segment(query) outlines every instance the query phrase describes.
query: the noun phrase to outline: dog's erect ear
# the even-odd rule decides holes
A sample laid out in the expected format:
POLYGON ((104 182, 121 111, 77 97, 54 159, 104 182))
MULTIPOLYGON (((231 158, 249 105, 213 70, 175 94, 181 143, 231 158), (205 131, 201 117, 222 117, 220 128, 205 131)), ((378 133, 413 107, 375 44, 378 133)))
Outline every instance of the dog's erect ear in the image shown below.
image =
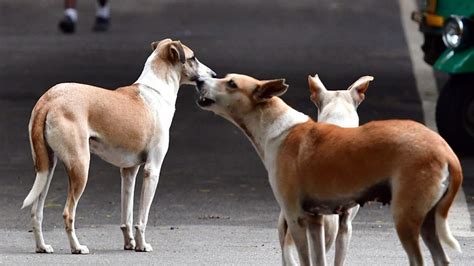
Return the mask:
POLYGON ((310 88, 311 95, 310 97, 312 102, 319 106, 322 101, 322 98, 324 94, 327 90, 317 74, 313 77, 309 75, 308 78, 309 90, 310 88))
POLYGON ((365 92, 367 91, 369 84, 369 82, 374 80, 374 77, 370 76, 363 76, 353 83, 348 89, 350 92, 352 97, 358 106, 365 98, 365 92))
POLYGON ((160 41, 155 41, 151 43, 151 47, 153 51, 161 44, 167 43, 172 41, 171 39, 167 38, 168 39, 164 39, 160 41))
POLYGON ((289 86, 285 83, 285 79, 276 79, 274 80, 269 80, 261 81, 261 84, 256 88, 254 92, 254 96, 257 101, 265 101, 270 99, 274 96, 280 96, 284 94, 287 90, 289 86))

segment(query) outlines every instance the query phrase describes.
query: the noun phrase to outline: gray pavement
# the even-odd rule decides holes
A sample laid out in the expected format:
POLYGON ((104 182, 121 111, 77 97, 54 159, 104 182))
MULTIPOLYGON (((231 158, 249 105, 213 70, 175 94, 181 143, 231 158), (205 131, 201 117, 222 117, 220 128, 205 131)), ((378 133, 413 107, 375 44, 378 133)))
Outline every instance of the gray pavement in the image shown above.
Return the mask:
MULTIPOLYGON (((192 87, 184 87, 180 90, 175 118, 171 131, 170 150, 165 160, 159 185, 151 211, 147 236, 155 250, 148 254, 121 251, 120 212, 120 179, 118 170, 96 158, 92 160, 88 185, 78 207, 77 234, 93 253, 88 256, 70 256, 61 214, 66 195, 67 179, 61 166, 56 171, 46 203, 44 224, 46 241, 56 249, 56 255, 35 255, 33 237, 29 232, 29 211, 19 209, 34 180, 27 130, 29 114, 39 96, 56 83, 74 81, 112 88, 133 83, 138 76, 148 54, 150 42, 168 37, 179 40, 193 48, 199 59, 222 75, 229 72, 246 73, 263 79, 285 77, 291 86, 284 99, 297 109, 316 117, 315 107, 310 103, 306 80, 308 74, 319 73, 326 86, 332 89, 344 89, 361 75, 370 74, 376 76, 360 109, 361 122, 377 119, 408 118, 421 121, 423 117, 400 17, 397 1, 360 0, 354 5, 341 0, 333 1, 236 0, 232 1, 191 0, 135 1, 116 0, 112 2, 112 27, 109 33, 97 34, 91 32, 95 4, 84 0, 79 3, 80 21, 78 32, 71 37, 57 33, 56 24, 61 15, 61 5, 56 1, 5 0, 0 2, 0 129, 0 233, 5 240, 0 242, 0 264, 124 263, 183 265, 203 264, 275 265, 281 263, 275 226, 279 209, 270 190, 264 169, 250 144, 240 131, 225 121, 207 112, 201 112, 194 103, 195 96, 192 87)), ((354 224, 354 239, 351 244, 348 265, 405 265, 405 256, 394 232, 388 208, 373 204, 362 209, 354 224)), ((472 265, 474 241, 470 226, 463 223, 458 238, 464 250, 463 254, 449 253, 456 265, 472 265)), ((468 208, 467 217, 474 217, 474 160, 464 157, 465 177, 464 189, 468 208)), ((142 183, 138 177, 137 192, 142 183)))
MULTIPOLYGON (((47 231, 45 236, 51 239, 50 243, 56 247, 55 253, 49 255, 33 253, 31 247, 33 239, 32 233, 0 230, 1 235, 13 241, 0 242, 0 248, 12 250, 0 257, 0 263, 61 265, 66 264, 104 264, 139 265, 149 264, 160 265, 281 265, 279 244, 275 230, 271 228, 261 228, 242 226, 181 226, 172 230, 168 227, 154 227, 146 233, 156 248, 152 253, 139 253, 121 250, 121 236, 117 227, 109 226, 100 226, 93 228, 81 228, 77 235, 92 248, 91 254, 75 256, 69 253, 67 238, 63 232, 59 230, 47 231)), ((355 232, 348 255, 347 265, 407 265, 404 252, 398 241, 395 234, 384 225, 379 225, 363 232, 355 232)), ((471 265, 474 258, 474 251, 471 245, 466 244, 471 240, 462 237, 458 238, 462 246, 464 253, 460 255, 448 249, 453 265, 471 265)), ((427 248, 423 248, 425 260, 431 263, 427 248)), ((332 249, 327 256, 332 265, 334 253, 332 249)), ((360 227, 356 222, 355 227, 360 227)))

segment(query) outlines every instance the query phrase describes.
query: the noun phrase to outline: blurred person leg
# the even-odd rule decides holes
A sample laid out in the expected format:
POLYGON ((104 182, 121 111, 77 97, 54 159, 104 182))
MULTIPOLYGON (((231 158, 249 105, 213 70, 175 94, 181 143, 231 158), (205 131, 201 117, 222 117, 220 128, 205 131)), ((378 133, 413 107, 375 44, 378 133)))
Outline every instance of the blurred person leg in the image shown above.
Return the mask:
POLYGON ((59 25, 58 24, 60 30, 64 33, 74 33, 75 31, 75 27, 78 17, 76 7, 76 0, 65 0, 64 3, 64 17, 60 20, 59 25))
POLYGON ((110 25, 110 9, 109 4, 107 0, 98 0, 97 3, 97 7, 96 18, 95 23, 93 27, 93 30, 97 32, 102 32, 107 31, 110 25))

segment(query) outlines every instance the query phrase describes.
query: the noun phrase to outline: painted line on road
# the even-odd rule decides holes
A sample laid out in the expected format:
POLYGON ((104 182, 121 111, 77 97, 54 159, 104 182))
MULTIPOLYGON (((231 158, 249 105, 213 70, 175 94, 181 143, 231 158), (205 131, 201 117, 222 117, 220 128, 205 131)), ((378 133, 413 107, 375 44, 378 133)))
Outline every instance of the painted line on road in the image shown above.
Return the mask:
MULTIPOLYGON (((422 34, 418 31, 417 24, 410 19, 410 13, 418 9, 414 0, 399 0, 400 12, 401 20, 412 64, 413 72, 415 77, 417 90, 422 104, 423 114, 425 125, 434 130, 437 131, 435 119, 435 111, 438 92, 436 83, 432 67, 427 64, 423 61, 423 54, 420 47, 423 42, 422 34)), ((460 190, 453 205, 450 210, 450 217, 449 221, 453 234, 459 236, 474 236, 474 234, 471 230, 471 219, 463 189, 460 190)))

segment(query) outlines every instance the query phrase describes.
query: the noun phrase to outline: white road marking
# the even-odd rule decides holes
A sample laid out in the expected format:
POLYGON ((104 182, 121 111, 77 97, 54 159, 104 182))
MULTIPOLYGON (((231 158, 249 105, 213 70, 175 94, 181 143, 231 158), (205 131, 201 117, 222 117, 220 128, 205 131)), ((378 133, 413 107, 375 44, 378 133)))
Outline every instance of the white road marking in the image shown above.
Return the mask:
POLYGON ((423 38, 422 34, 418 29, 417 25, 410 17, 411 12, 417 10, 417 7, 414 0, 399 0, 400 8, 400 14, 409 51, 416 82, 416 86, 422 103, 425 124, 430 128, 437 131, 435 120, 435 113, 436 101, 438 96, 437 87, 433 73, 432 67, 423 61, 423 53, 420 46, 423 44, 423 38))
MULTIPOLYGON (((422 103, 423 113, 425 124, 430 128, 437 131, 435 119, 435 112, 436 102, 438 95, 438 91, 433 72, 432 67, 427 64, 423 61, 423 54, 421 47, 423 41, 423 37, 421 33, 418 29, 418 25, 410 19, 411 12, 417 10, 418 8, 414 0, 399 0, 400 12, 401 20, 412 64, 413 71, 419 96, 422 103)), ((450 208, 449 223, 453 234, 457 236, 474 236, 474 234, 471 230, 471 220, 464 192, 461 188, 457 196, 454 205, 450 208)))

